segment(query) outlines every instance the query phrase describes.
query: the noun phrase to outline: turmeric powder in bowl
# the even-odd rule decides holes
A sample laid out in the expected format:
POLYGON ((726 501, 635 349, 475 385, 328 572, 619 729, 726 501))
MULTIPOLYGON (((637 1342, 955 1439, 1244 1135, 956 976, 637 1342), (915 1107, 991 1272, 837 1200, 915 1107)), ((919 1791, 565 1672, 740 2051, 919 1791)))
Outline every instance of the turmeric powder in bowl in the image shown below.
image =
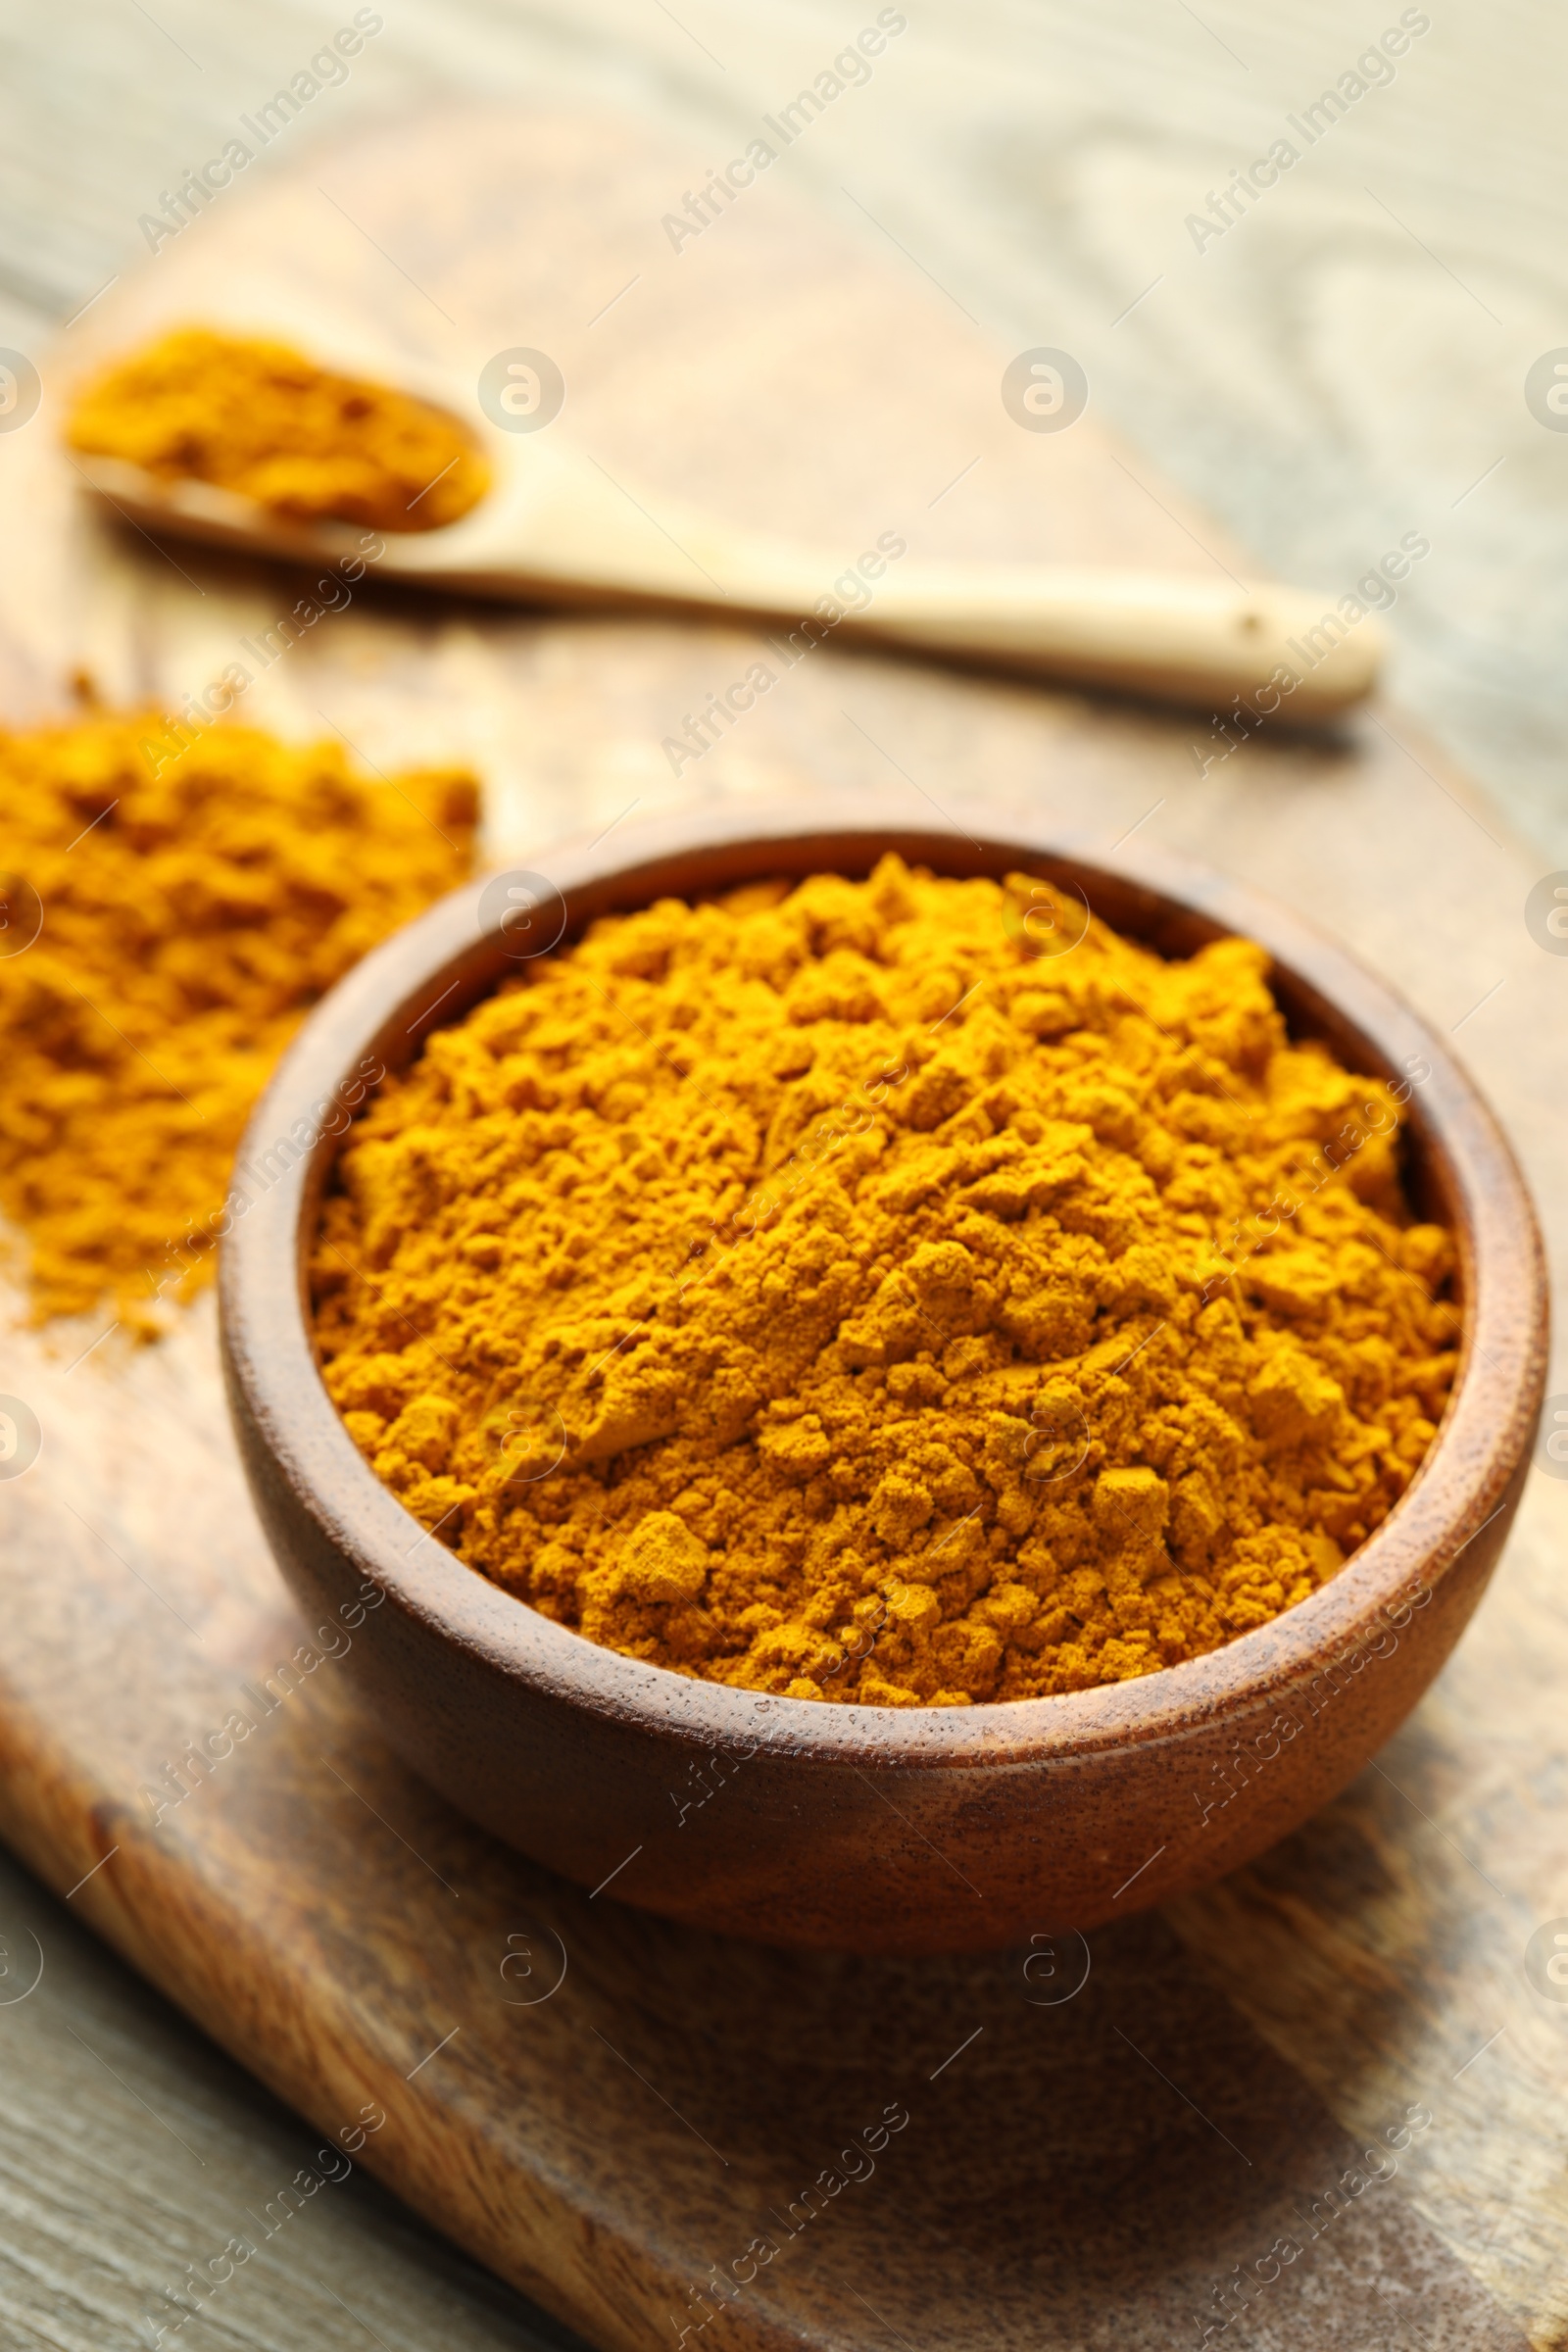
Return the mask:
POLYGON ((331 372, 284 345, 191 327, 175 331, 103 372, 79 396, 68 424, 67 441, 80 453, 115 458, 165 479, 197 479, 252 499, 273 513, 305 523, 333 517, 396 533, 437 529, 468 513, 489 488, 490 471, 472 437, 452 415, 394 388, 331 372))
POLYGON ((327 1388, 375 1472, 457 1556, 551 1618, 616 1651, 697 1678, 801 1698, 911 1707, 1032 1698, 1139 1677, 1214 1649, 1316 1592, 1397 1502, 1431 1446, 1456 1367, 1450 1235, 1413 1217, 1400 1190, 1398 1132, 1411 1086, 1354 1075, 1317 1042, 1288 1037, 1260 947, 1233 938, 1166 962, 1038 879, 941 879, 887 857, 863 883, 829 874, 604 919, 442 1031, 379 1095, 344 1151, 311 1261, 315 1326, 327 1388))

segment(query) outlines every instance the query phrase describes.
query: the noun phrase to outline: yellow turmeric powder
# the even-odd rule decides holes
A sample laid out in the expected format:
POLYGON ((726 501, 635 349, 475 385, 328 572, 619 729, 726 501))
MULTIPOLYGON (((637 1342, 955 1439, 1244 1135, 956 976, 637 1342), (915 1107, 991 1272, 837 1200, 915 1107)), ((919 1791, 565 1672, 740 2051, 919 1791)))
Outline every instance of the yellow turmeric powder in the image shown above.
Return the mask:
POLYGON ((283 516, 306 521, 334 517, 391 531, 423 531, 454 521, 475 505, 489 486, 490 471, 474 441, 452 415, 392 388, 329 372, 286 346, 190 327, 178 330, 108 369, 81 393, 69 421, 68 440, 77 451, 120 459, 165 478, 192 477, 243 495, 283 516))
POLYGON ((1289 1039, 1259 948, 1238 938, 1166 963, 1042 882, 936 879, 887 857, 865 883, 827 875, 604 920, 446 1029, 380 1094, 346 1149, 314 1257, 316 1322, 328 1389, 376 1473, 465 1560, 552 1618, 624 1654, 747 1690, 893 1706, 1020 1699, 1137 1677, 1212 1649, 1315 1592, 1397 1501, 1432 1442, 1455 1367, 1450 1236, 1411 1217, 1398 1186, 1397 1128, 1419 1067, 1392 1086, 1345 1071, 1320 1043, 1289 1039))
POLYGON ((153 713, 94 714, 0 742, 0 1209, 27 1240, 35 1316, 90 1310, 109 1293, 120 1321, 144 1333, 156 1326, 155 1299, 206 1278, 239 1133, 278 1054, 311 1004, 368 948, 463 878, 478 801, 471 777, 446 772, 400 776, 394 784, 355 773, 335 743, 293 749, 252 729, 221 723, 180 749, 191 730, 153 713))

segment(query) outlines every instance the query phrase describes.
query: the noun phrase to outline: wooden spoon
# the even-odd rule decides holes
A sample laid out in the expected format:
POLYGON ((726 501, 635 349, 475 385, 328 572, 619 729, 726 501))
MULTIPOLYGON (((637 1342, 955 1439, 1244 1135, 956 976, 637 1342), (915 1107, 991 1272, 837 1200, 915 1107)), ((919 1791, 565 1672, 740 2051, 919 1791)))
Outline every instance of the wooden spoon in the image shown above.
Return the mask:
MULTIPOLYGON (((1366 696, 1376 677, 1383 638, 1370 616, 1348 630, 1329 597, 1268 583, 1168 574, 920 560, 893 533, 848 559, 731 527, 702 514, 647 504, 595 462, 562 443, 485 432, 493 487, 467 514, 434 531, 379 534, 384 551, 372 559, 377 576, 510 601, 702 609, 783 625, 799 646, 837 632, 1222 711, 1238 696, 1260 714, 1320 721, 1366 696)), ((95 492, 143 529, 316 565, 365 554, 358 525, 297 523, 247 498, 195 479, 162 477, 120 460, 74 454, 73 462, 95 492)))

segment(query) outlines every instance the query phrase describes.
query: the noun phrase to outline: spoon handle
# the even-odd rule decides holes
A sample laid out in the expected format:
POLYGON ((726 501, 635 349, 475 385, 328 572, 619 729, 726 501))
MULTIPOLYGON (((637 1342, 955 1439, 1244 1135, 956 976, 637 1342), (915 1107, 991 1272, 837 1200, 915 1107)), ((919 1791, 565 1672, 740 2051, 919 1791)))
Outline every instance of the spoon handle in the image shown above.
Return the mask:
POLYGON ((835 563, 824 553, 736 528, 710 515, 652 507, 582 457, 561 450, 532 455, 470 520, 419 543, 402 542, 405 562, 490 594, 539 594, 705 608, 736 617, 763 615, 799 651, 831 635, 858 636, 1223 712, 1240 696, 1255 716, 1318 721, 1360 700, 1375 682, 1382 637, 1373 619, 1346 620, 1329 596, 1233 577, 924 560, 890 534, 835 579, 835 563))
POLYGON ((1269 583, 1158 574, 912 564, 883 582, 862 613, 846 613, 844 625, 912 646, 1225 712, 1238 696, 1256 715, 1320 720, 1362 699, 1374 683, 1383 647, 1382 634, 1370 616, 1351 623, 1335 609, 1334 599, 1269 583))

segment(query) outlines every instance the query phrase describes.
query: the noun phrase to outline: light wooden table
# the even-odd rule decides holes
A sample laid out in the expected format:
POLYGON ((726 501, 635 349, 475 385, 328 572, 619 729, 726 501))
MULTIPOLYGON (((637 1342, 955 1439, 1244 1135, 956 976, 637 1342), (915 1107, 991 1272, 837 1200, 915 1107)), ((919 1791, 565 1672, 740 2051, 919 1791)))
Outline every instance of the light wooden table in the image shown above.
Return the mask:
MULTIPOLYGON (((1058 343, 1081 354, 1102 412, 1273 569, 1347 585, 1404 529, 1424 530, 1434 549, 1394 613, 1400 690, 1494 791, 1496 832, 1521 836, 1542 872, 1568 857, 1568 801, 1557 775, 1567 721, 1553 556, 1568 450, 1524 409, 1524 369, 1568 332, 1554 286, 1559 154, 1552 115, 1564 35, 1543 10, 1434 27, 1251 217, 1198 256, 1183 220, 1397 18, 1294 5, 1260 26, 1239 6, 1126 0, 1095 10, 946 2, 925 12, 789 166, 875 243, 891 239, 958 305, 1019 346, 1058 343)), ((0 2075, 10 2129, 0 2139, 0 2344, 100 2352, 103 2310, 121 2313, 127 2343, 153 2292, 308 2155, 307 2134, 7 1863, 0 1862, 0 2075), (48 1950, 47 1979, 22 2002, 4 2000, 27 1976, 30 1934, 48 1950)), ((0 89, 0 339, 25 349, 139 254, 136 217, 318 48, 324 20, 286 6, 86 0, 70 22, 14 11, 0 89)), ((759 20, 729 0, 680 0, 676 18, 640 0, 547 11, 410 0, 290 139, 341 130, 355 114, 449 88, 625 97, 679 125, 710 125, 714 162, 736 151, 748 124, 821 70, 858 23, 805 5, 759 20)), ((305 2249, 246 2278, 223 2322, 236 2343, 480 2347, 552 2331, 356 2177, 311 2218, 305 2249)), ((1472 2260, 1503 2282, 1508 2200, 1481 2175, 1431 2184, 1429 2206, 1454 2240, 1456 2201, 1475 2200, 1472 2260)), ((1329 2019, 1376 2038, 1378 1956, 1321 1944, 1329 2019)), ((1540 1520, 1513 1564, 1549 1601, 1550 1519, 1540 1520)), ((1385 909, 1382 952, 1398 968, 1400 919, 1422 920, 1416 840, 1410 916, 1385 909)), ((1186 1930, 1226 1972, 1223 1915, 1213 1907, 1186 1930)), ((1457 1015, 1488 985, 1456 937, 1457 1015)), ((1560 2157, 1543 2149, 1540 2195, 1551 2199, 1560 2157)), ((1238 839, 1265 821, 1234 794, 1238 839)), ((1252 1983, 1250 2006, 1268 2020, 1268 1984, 1252 1983)))

